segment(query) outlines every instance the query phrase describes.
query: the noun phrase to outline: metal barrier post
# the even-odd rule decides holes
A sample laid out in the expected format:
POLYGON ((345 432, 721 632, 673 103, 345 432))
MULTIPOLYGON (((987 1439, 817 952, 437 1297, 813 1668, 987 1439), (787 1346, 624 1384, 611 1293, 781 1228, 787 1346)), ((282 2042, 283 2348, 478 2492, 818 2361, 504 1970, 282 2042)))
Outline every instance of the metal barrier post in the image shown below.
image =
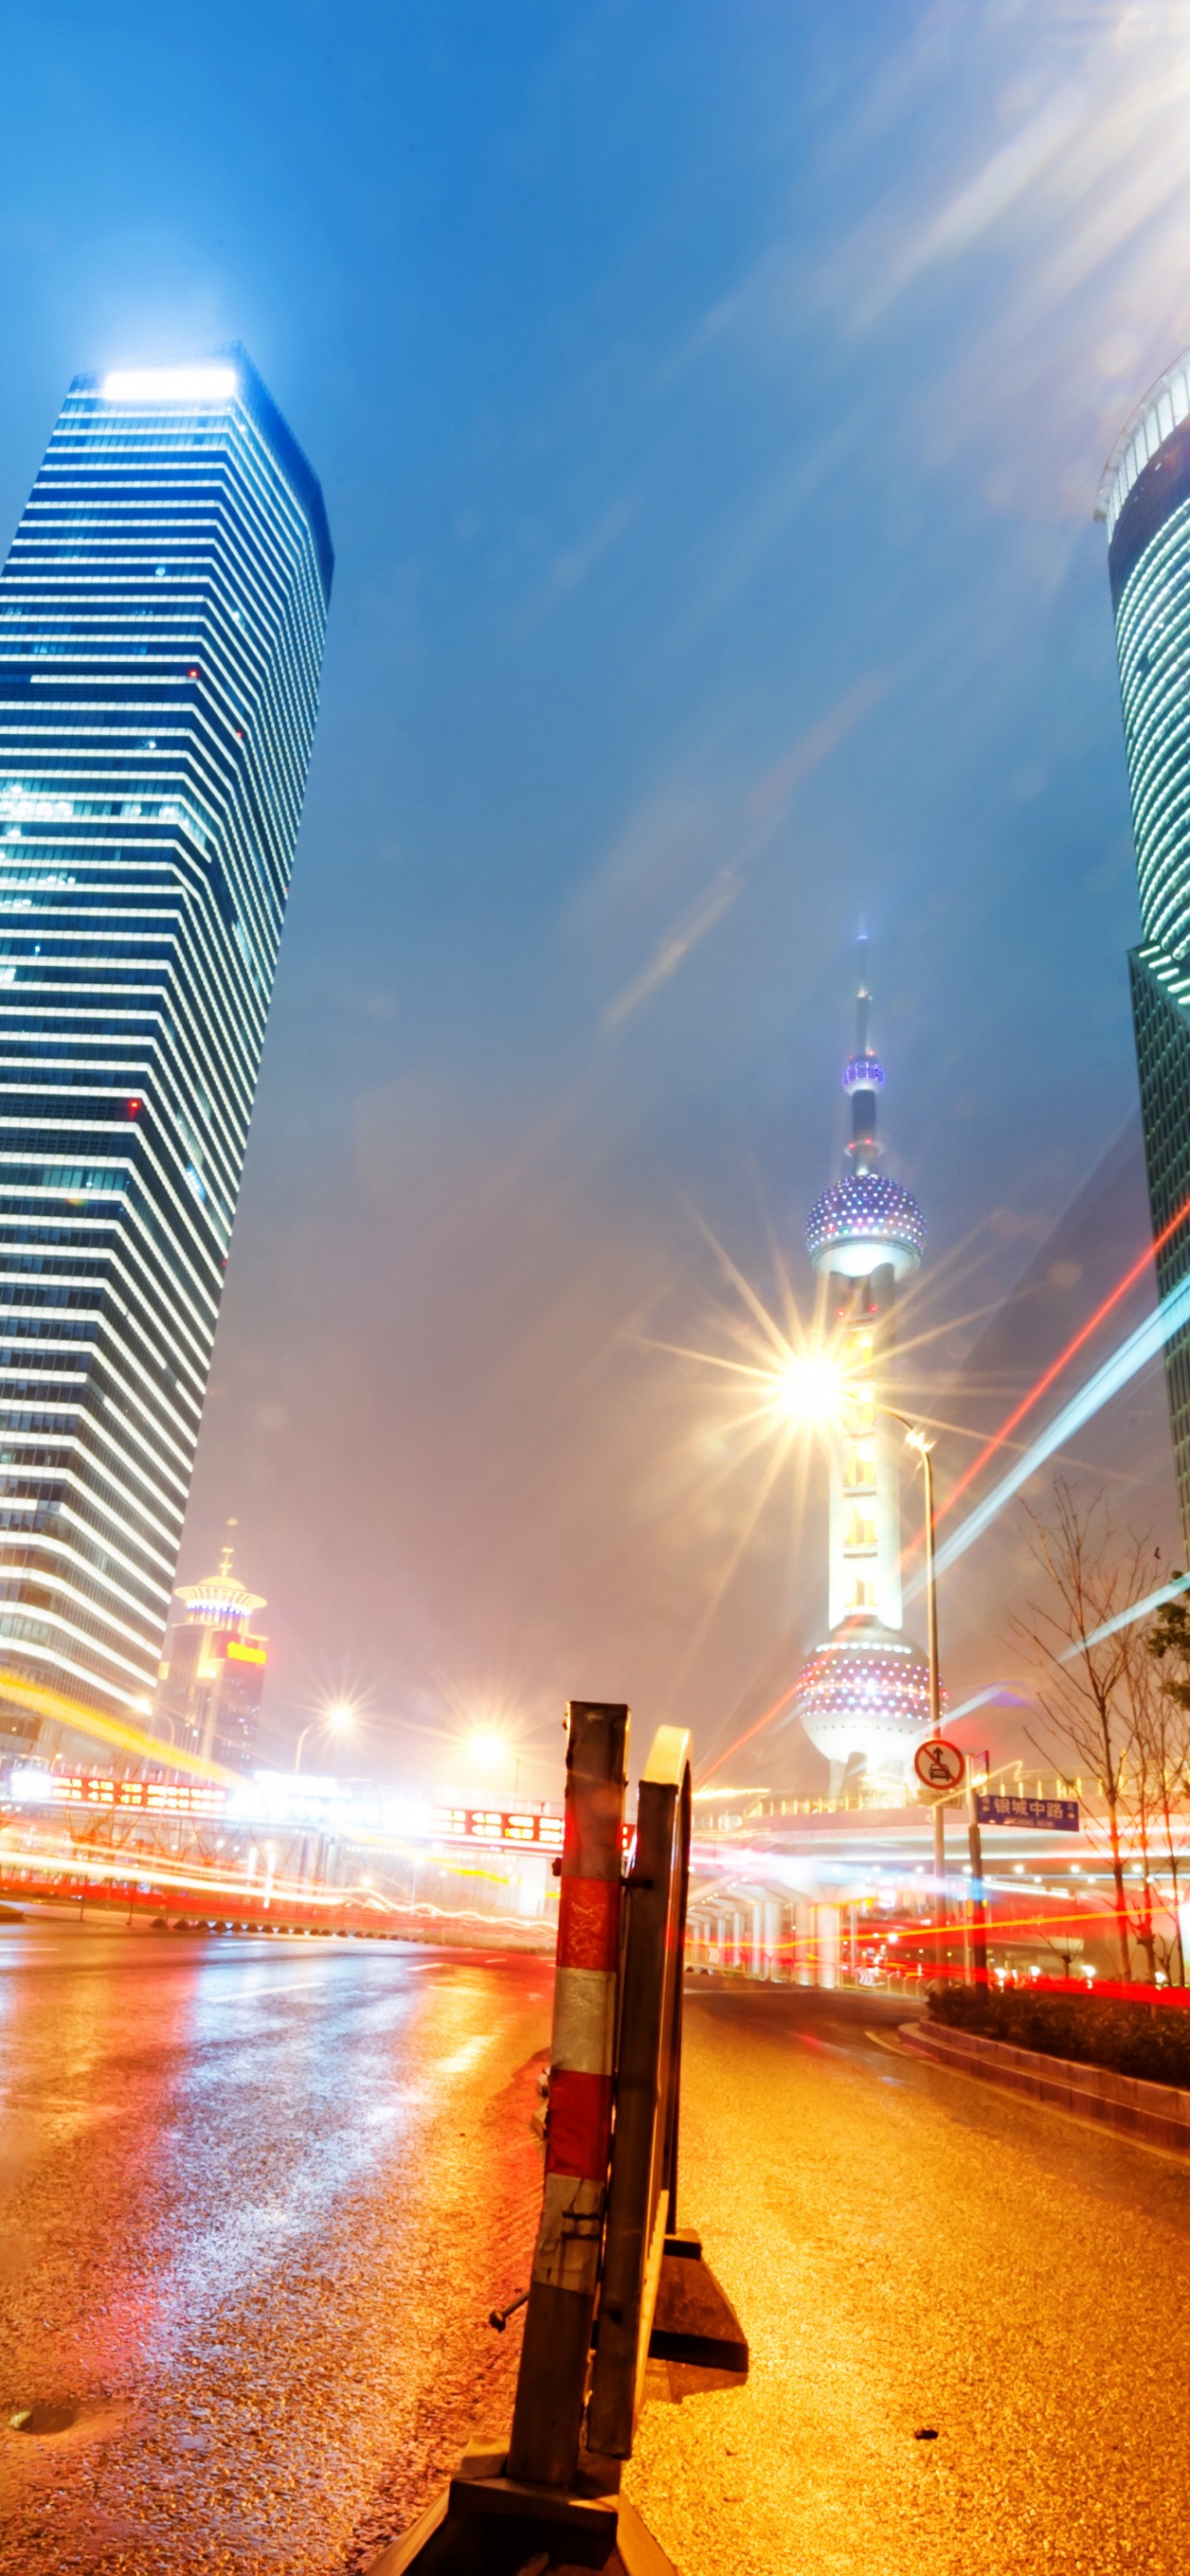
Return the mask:
POLYGON ((594 2306, 599 2274, 610 2137, 619 1959, 623 1824, 629 1710, 621 1704, 570 1702, 569 1733, 544 2199, 530 2288, 508 2459, 508 2477, 530 2484, 567 2487, 576 2473, 594 2306))
POLYGON ((639 1788, 635 1860, 628 1882, 628 1914, 616 2097, 616 2128, 600 2297, 598 2339, 587 2431, 588 2450, 597 2455, 625 2460, 631 2453, 666 2237, 675 2225, 683 1969, 691 1805, 689 1737, 685 1730, 665 1726, 657 1731, 639 1788))
POLYGON ((704 2262, 698 2234, 675 2231, 682 2001, 690 1829, 689 1740, 682 1729, 659 1729, 641 1785, 622 1972, 620 1950, 624 1779, 628 1710, 615 1704, 571 1703, 545 2197, 528 2301, 511 2445, 479 2438, 469 2445, 456 2476, 414 2527, 372 2563, 374 2576, 545 2576, 548 2569, 600 2568, 606 2576, 676 2576, 620 2487, 620 2462, 630 2456, 648 2354, 743 2374, 749 2359, 742 2328, 704 2262), (600 2313, 585 2449, 580 2441, 596 2293, 600 2313))

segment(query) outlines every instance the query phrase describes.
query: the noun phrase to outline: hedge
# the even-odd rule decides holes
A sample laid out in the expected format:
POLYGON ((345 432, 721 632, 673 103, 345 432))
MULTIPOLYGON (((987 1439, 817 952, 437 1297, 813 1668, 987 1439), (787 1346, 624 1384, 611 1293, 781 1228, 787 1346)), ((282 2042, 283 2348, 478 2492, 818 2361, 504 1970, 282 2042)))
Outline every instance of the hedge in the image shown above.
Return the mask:
POLYGON ((955 1984, 928 1988, 928 2015, 938 2023, 1043 2054, 1104 2067, 1126 2076, 1173 2085, 1190 2090, 1190 2012, 1168 2012, 1155 2005, 1097 1997, 1088 1993, 1054 1994, 1024 1988, 987 1989, 955 1984))

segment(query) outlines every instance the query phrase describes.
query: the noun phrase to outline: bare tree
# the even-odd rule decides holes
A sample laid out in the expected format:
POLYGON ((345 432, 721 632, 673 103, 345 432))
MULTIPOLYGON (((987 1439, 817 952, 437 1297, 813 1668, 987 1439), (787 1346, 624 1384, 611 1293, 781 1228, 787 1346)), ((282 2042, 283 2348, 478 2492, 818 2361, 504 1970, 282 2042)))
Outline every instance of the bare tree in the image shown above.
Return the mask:
POLYGON ((1156 1985, 1158 1972, 1159 1914, 1163 1901, 1157 1878, 1157 1854, 1160 1847, 1162 1795, 1158 1749, 1160 1688, 1147 1649, 1147 1622, 1134 1620, 1120 1632, 1124 1651, 1121 1691, 1127 1713, 1129 1742, 1122 1775, 1122 1803, 1129 1827, 1133 1856, 1132 1878, 1125 1883, 1133 1934, 1144 1955, 1149 1982, 1156 1985))
MULTIPOLYGON (((1110 1861, 1116 1896, 1116 1926, 1124 1981, 1131 1977, 1130 1922, 1135 1916, 1125 1876, 1125 1848, 1140 1767, 1137 1705, 1143 1694, 1143 1675, 1133 1626, 1112 1624, 1153 1590, 1156 1558, 1150 1544, 1116 1528, 1100 1495, 1085 1507, 1077 1503, 1065 1478, 1057 1478, 1050 1517, 1029 1510, 1031 1555, 1045 1582, 1045 1597, 1012 1622, 1014 1634, 1030 1649, 1043 1673, 1037 1696, 1049 1730, 1074 1758, 1061 1766, 1065 1773, 1091 1775, 1103 1804, 1103 1821, 1098 1830, 1110 1861)), ((1135 1913, 1136 1933, 1154 1975, 1149 1877, 1146 1868, 1135 1913)), ((1086 1818, 1088 1834, 1096 1835, 1096 1821, 1086 1818)))
MULTIPOLYGON (((1148 1724, 1145 1758, 1153 1778, 1163 1848, 1171 1885, 1174 1932, 1169 1966, 1183 1986, 1187 1983, 1187 1967, 1181 1924, 1181 1889, 1190 1877, 1190 1606, 1184 1596, 1165 1603, 1147 1626, 1144 1642, 1149 1661, 1160 1669, 1148 1724)), ((1185 1580, 1176 1570, 1170 1579, 1175 1583, 1185 1580)))

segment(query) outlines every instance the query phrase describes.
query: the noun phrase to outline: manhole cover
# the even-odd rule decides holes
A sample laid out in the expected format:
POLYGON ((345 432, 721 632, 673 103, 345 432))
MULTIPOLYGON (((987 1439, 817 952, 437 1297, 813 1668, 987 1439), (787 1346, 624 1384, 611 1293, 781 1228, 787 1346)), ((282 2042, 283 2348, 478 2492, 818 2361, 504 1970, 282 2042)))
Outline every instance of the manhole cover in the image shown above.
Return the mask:
POLYGON ((39 2402, 29 2407, 18 2409, 8 2419, 11 2428, 28 2435, 41 2436, 60 2434, 73 2428, 78 2419, 79 2407, 69 2402, 39 2402))

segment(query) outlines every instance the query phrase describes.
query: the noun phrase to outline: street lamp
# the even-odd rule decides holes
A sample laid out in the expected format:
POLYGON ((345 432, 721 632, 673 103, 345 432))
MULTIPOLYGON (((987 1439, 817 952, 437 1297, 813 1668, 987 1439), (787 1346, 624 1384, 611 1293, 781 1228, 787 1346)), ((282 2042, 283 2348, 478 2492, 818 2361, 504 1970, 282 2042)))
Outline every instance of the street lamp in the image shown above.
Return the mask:
MULTIPOLYGON (((927 1611, 927 1640, 930 1734, 936 1740, 940 1730, 940 1697, 935 1566, 935 1525, 932 1453, 934 1444, 922 1428, 892 1408, 884 1408, 906 1428, 906 1444, 919 1455, 923 1469, 925 1492, 925 1580, 927 1611)), ((934 1863, 937 1888, 936 1913, 940 1930, 946 1927, 945 1855, 943 1798, 940 1794, 934 1802, 934 1863)))
POLYGON ((299 1773, 303 1744, 311 1732, 329 1732, 336 1734, 351 1732, 355 1723, 355 1712, 349 1703, 336 1703, 328 1710, 308 1723, 299 1735, 295 1752, 294 1775, 299 1773))
MULTIPOLYGON (((894 1417, 906 1428, 907 1444, 921 1457, 925 1487, 925 1573, 930 1724, 932 1738, 938 1738, 941 1723, 935 1561, 935 1518, 932 1452, 934 1444, 920 1427, 894 1411, 894 1417)), ((970 1757, 964 1756, 972 1882, 972 1915, 976 1982, 986 1982, 986 1920, 983 1909, 982 1850, 970 1757)), ((934 1807, 934 1858, 939 1929, 946 1928, 944 1793, 936 1797, 934 1807)), ((969 1961, 970 1947, 964 1932, 964 1955, 969 1961)))
POLYGON ((489 1769, 504 1758, 507 1748, 505 1737, 498 1731, 488 1728, 479 1728, 467 1740, 467 1750, 473 1762, 481 1768, 489 1769))

